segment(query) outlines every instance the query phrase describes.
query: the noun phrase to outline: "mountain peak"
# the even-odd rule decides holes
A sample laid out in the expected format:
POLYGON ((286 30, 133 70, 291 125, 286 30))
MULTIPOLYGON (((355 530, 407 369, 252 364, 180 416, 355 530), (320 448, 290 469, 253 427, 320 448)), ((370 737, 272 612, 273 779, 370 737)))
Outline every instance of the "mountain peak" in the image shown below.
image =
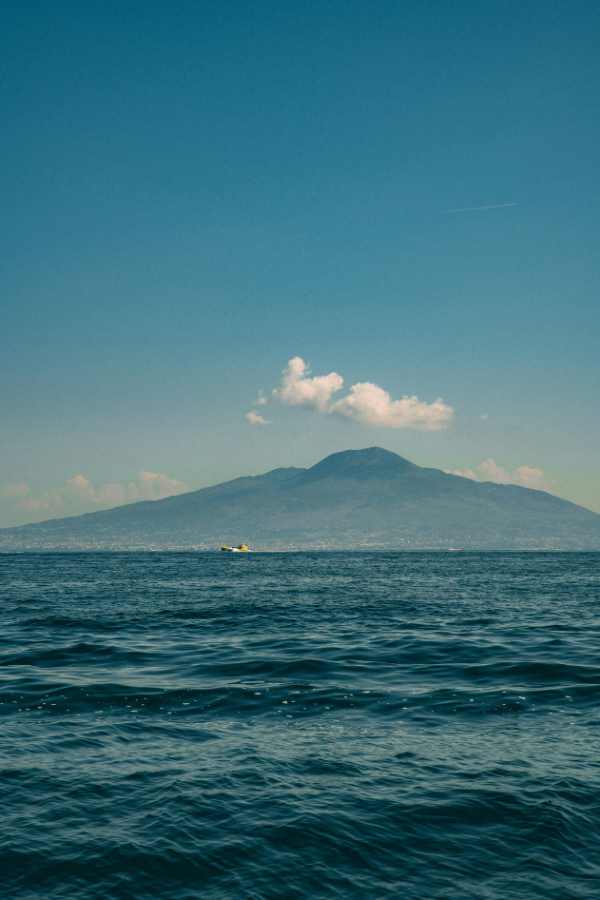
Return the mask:
POLYGON ((249 476, 152 502, 139 502, 70 518, 59 519, 13 529, 0 530, 0 551, 12 550, 182 548, 220 546, 224 540, 234 543, 251 540, 254 546, 272 549, 308 547, 322 549, 376 548, 404 549, 460 547, 476 549, 531 548, 600 549, 600 515, 549 494, 517 486, 478 482, 417 465, 381 447, 370 447, 331 454, 309 469, 278 469, 260 476, 249 476))
POLYGON ((336 477, 361 479, 368 478, 388 478, 404 474, 419 467, 395 453, 376 446, 357 450, 348 450, 334 453, 326 457, 318 463, 307 470, 307 477, 312 478, 336 477))

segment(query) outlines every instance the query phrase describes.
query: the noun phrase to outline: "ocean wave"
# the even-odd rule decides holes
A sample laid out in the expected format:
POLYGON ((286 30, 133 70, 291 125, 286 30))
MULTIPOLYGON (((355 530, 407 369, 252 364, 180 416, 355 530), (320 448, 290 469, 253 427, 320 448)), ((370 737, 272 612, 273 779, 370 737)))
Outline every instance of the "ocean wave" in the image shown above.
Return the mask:
POLYGON ((106 554, 0 558, 0 776, 4 798, 0 840, 0 889, 10 900, 195 900, 394 899, 419 900, 593 900, 600 882, 597 823, 600 816, 600 765, 597 759, 600 695, 599 555, 471 554, 298 554, 260 558, 257 565, 226 565, 218 554, 106 554))

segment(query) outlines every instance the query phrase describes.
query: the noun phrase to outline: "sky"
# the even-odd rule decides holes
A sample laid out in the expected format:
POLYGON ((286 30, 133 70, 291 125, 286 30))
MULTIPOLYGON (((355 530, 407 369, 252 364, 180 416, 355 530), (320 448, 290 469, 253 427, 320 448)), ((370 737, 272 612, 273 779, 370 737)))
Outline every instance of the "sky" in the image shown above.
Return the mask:
POLYGON ((600 343, 599 170, 600 6, 592 2, 319 3, 10 3, 0 18, 0 92, 5 128, 0 176, 2 194, 0 292, 0 527, 176 493, 282 465, 310 465, 336 450, 380 445, 418 462, 473 477, 541 487, 600 512, 600 343))

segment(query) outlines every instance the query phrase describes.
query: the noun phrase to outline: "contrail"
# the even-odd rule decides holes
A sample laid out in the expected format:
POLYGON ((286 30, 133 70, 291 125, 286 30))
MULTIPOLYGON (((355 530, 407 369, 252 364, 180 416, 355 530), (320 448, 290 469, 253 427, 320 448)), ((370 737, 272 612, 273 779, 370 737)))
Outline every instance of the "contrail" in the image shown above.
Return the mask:
POLYGON ((476 211, 484 211, 517 206, 519 204, 515 202, 504 202, 506 203, 492 204, 479 206, 459 208, 455 208, 447 210, 448 213, 456 213, 476 211))

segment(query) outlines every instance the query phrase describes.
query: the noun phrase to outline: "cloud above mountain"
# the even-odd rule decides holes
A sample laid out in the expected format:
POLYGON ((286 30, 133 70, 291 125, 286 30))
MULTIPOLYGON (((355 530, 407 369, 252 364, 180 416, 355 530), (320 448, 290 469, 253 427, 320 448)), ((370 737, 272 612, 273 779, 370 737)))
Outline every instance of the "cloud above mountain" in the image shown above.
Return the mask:
POLYGON ((262 426, 270 424, 268 420, 265 417, 253 410, 248 411, 245 417, 247 422, 251 425, 256 426, 262 426))
MULTIPOLYGON (((321 414, 340 416, 366 426, 392 428, 407 428, 430 431, 442 430, 450 424, 454 413, 453 408, 439 398, 429 404, 413 395, 405 395, 395 401, 383 387, 371 382, 359 382, 351 385, 344 397, 334 398, 344 387, 344 377, 335 371, 322 375, 312 375, 309 364, 300 356, 290 358, 282 373, 281 382, 271 393, 271 399, 287 406, 311 408, 321 414)), ((259 415, 252 411, 245 415, 250 424, 262 424, 253 420, 259 415)), ((267 401, 265 395, 260 391, 261 406, 267 401)))
POLYGON ((520 465, 511 471, 498 464, 492 457, 484 460, 473 468, 446 470, 451 474, 457 475, 477 481, 489 481, 500 484, 513 484, 536 489, 544 489, 548 487, 543 469, 528 465, 520 465))
POLYGON ((322 413, 328 412, 332 396, 342 388, 344 383, 343 377, 335 372, 320 376, 311 376, 308 364, 301 357, 297 356, 290 359, 282 374, 281 385, 273 391, 273 396, 284 404, 292 406, 306 406, 311 407, 322 413))
POLYGON ((35 492, 27 482, 21 482, 5 485, 0 492, 3 496, 12 500, 15 514, 26 513, 34 517, 38 514, 49 515, 68 515, 100 508, 108 508, 130 502, 145 500, 157 500, 189 490, 188 485, 163 473, 141 470, 135 478, 127 482, 107 482, 96 485, 82 473, 78 473, 66 480, 64 484, 42 492, 35 492))
POLYGON ((365 425, 394 428, 409 428, 432 431, 444 429, 452 419, 453 409, 440 399, 430 403, 421 401, 415 396, 404 396, 398 400, 393 400, 388 392, 376 384, 366 382, 353 385, 347 396, 333 404, 329 412, 350 418, 365 425))
POLYGON ((5 484, 0 492, 0 495, 9 498, 21 498, 27 496, 30 492, 30 488, 28 484, 24 482, 13 483, 5 484))
POLYGON ((81 499, 88 500, 92 503, 102 506, 114 505, 141 500, 157 500, 186 491, 188 487, 185 483, 161 473, 142 470, 134 481, 126 482, 109 482, 96 486, 82 474, 78 474, 67 480, 65 488, 81 499))

